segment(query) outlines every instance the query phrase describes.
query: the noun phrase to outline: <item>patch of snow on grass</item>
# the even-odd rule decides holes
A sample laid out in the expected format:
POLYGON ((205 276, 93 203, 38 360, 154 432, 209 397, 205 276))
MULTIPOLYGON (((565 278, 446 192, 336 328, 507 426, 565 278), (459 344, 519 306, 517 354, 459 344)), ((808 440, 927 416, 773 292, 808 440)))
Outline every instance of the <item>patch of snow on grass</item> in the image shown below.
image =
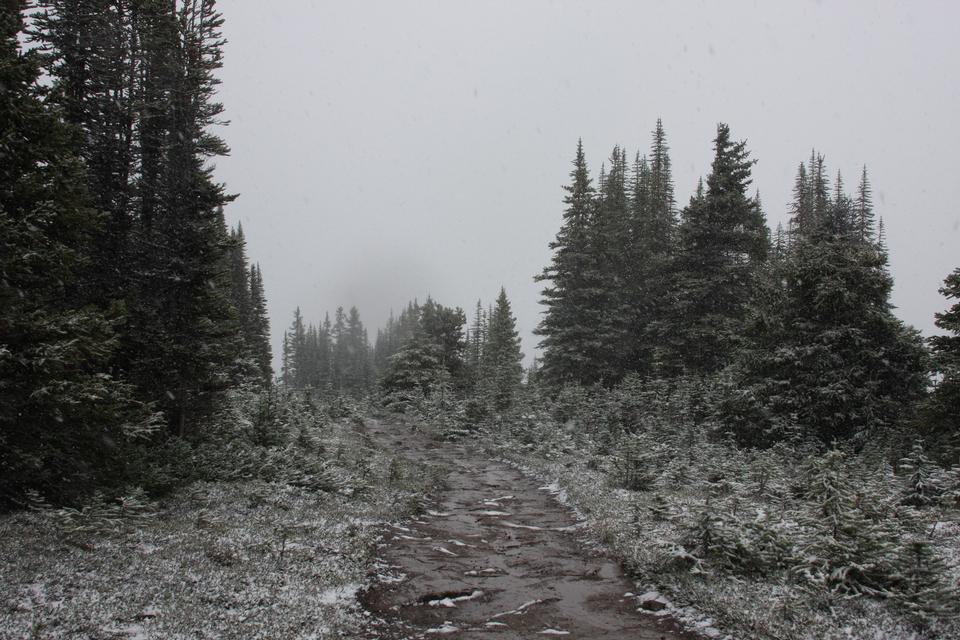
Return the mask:
POLYGON ((321 604, 331 606, 341 606, 353 603, 356 599, 357 593, 361 587, 356 583, 352 583, 326 589, 317 596, 317 601, 321 604))

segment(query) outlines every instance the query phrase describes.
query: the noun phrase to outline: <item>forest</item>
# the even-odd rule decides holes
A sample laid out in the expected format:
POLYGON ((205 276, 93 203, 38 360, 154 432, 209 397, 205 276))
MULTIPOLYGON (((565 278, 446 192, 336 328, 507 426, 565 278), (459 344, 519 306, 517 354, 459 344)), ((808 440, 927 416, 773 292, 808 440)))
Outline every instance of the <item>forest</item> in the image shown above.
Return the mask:
POLYGON ((960 268, 943 276, 939 334, 925 339, 894 312, 886 235, 867 167, 849 183, 816 150, 797 164, 788 225, 771 229, 752 176, 752 154, 724 122, 717 125, 710 166, 685 205, 677 201, 668 136, 660 119, 638 152, 617 145, 593 172, 577 141, 549 262, 535 278, 543 289, 535 355, 526 367, 516 318, 504 287, 468 311, 425 296, 399 310, 371 337, 356 306, 310 320, 295 308, 274 367, 263 271, 247 250, 243 227, 226 224, 233 193, 216 179, 213 161, 230 151, 216 132, 225 111, 217 96, 223 52, 222 17, 214 1, 9 0, 0 16, 0 520, 1 590, 0 637, 279 637, 369 637, 369 593, 376 592, 382 526, 442 512, 433 502, 450 486, 450 464, 404 456, 401 440, 465 448, 552 486, 592 544, 611 556, 682 625, 708 636, 775 638, 945 638, 960 634, 960 268), (199 614, 171 593, 153 593, 185 565, 216 579, 192 581, 199 614), (96 584, 70 592, 71 568, 103 557, 96 584), (220 606, 220 587, 248 598, 220 606), (181 544, 184 564, 165 552, 181 544))

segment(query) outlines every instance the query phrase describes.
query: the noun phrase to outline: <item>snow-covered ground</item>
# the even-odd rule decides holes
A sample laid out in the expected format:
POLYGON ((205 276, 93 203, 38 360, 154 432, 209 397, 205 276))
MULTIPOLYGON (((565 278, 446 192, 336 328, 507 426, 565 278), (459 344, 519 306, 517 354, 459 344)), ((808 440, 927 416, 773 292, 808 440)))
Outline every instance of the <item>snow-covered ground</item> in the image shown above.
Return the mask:
POLYGON ((91 520, 84 528, 55 511, 25 512, 0 517, 0 637, 4 640, 35 638, 129 638, 133 639, 200 638, 344 638, 359 632, 368 622, 355 597, 370 571, 377 524, 398 520, 415 507, 430 475, 404 468, 381 452, 366 447, 361 434, 348 425, 333 426, 324 435, 330 450, 346 451, 329 466, 339 485, 335 491, 312 491, 275 481, 200 482, 165 498, 147 517, 109 523, 108 532, 91 520))
MULTIPOLYGON (((960 624, 947 616, 919 624, 898 603, 880 598, 827 595, 825 590, 810 589, 781 570, 770 575, 728 572, 699 564, 679 570, 671 562, 684 560, 681 541, 685 532, 676 523, 682 519, 663 512, 672 509, 688 509, 688 515, 704 498, 689 486, 672 485, 669 474, 677 472, 667 463, 649 490, 633 491, 617 488, 612 469, 615 456, 596 452, 556 423, 531 426, 485 434, 491 453, 546 483, 542 489, 553 494, 586 521, 583 530, 589 542, 615 553, 637 578, 637 593, 645 593, 641 600, 655 594, 664 615, 672 615, 708 634, 732 638, 863 639, 918 640, 940 638, 960 638, 960 624)), ((948 571, 955 585, 960 576, 956 562, 960 556, 960 525, 955 511, 947 511, 929 534, 941 555, 954 565, 948 571)), ((726 462, 734 466, 743 462, 732 458, 726 462)), ((752 506, 745 503, 739 506, 746 513, 752 506)), ((748 470, 741 467, 738 475, 745 476, 748 470)), ((758 511, 755 517, 763 519, 766 515, 758 511)))

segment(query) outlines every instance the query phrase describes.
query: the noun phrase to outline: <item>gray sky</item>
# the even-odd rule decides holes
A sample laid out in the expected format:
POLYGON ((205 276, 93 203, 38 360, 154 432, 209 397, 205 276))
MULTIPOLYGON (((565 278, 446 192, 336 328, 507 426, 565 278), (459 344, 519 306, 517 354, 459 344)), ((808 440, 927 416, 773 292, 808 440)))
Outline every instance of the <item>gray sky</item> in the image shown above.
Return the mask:
POLYGON ((228 208, 229 222, 243 221, 250 257, 263 267, 276 350, 296 305, 314 322, 339 305, 357 305, 372 337, 391 311, 429 293, 443 304, 471 309, 477 298, 492 301, 502 283, 513 303, 527 355, 533 353, 540 287, 532 279, 550 260, 548 245, 560 226, 563 192, 578 136, 582 138, 594 172, 616 144, 646 151, 657 117, 662 117, 671 149, 678 204, 686 204, 699 176, 708 174, 716 122, 725 121, 758 161, 754 174, 771 227, 784 220, 797 165, 816 147, 833 173, 840 169, 852 192, 863 163, 871 172, 877 212, 886 222, 899 316, 926 333, 934 331, 933 314, 948 304, 937 292, 943 278, 960 263, 959 84, 960 40, 956 35, 960 5, 954 2, 869 3, 861 2, 662 2, 437 1, 337 2, 289 0, 272 5, 238 0, 221 0, 227 44, 220 95, 231 123, 223 132, 234 153, 218 162, 217 176, 242 197, 228 208))

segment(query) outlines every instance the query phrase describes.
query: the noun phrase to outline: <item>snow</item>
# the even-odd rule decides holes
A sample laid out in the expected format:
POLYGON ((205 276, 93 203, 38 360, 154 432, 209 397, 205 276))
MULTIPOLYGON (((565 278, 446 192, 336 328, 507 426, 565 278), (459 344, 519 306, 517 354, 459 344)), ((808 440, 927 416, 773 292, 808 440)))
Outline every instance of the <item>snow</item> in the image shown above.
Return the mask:
POLYGON ((427 602, 428 606, 435 607, 440 607, 455 608, 459 602, 463 602, 476 599, 483 596, 484 592, 480 590, 474 590, 469 594, 456 597, 447 597, 439 599, 431 600, 427 602))
POLYGON ((459 557, 458 554, 449 550, 444 547, 438 546, 434 546, 432 550, 438 551, 447 555, 454 557, 459 557))
POLYGON ((361 588, 360 583, 351 583, 344 585, 330 588, 321 592, 316 599, 319 604, 330 606, 344 606, 355 601, 357 594, 361 588))
MULTIPOLYGON (((499 438, 483 443, 491 456, 540 481, 539 487, 576 513, 584 542, 626 561, 639 575, 657 579, 656 586, 642 579, 637 585, 637 604, 655 595, 668 606, 659 611, 644 614, 675 619, 704 638, 791 637, 801 640, 880 638, 887 640, 931 640, 942 637, 960 637, 960 626, 946 618, 927 630, 918 627, 893 600, 834 598, 826 602, 823 596, 809 594, 796 580, 723 573, 703 563, 696 574, 669 566, 677 551, 684 551, 681 541, 689 533, 677 523, 690 523, 703 503, 703 468, 719 468, 727 478, 726 483, 747 484, 752 462, 741 452, 719 445, 703 444, 692 461, 665 461, 651 490, 629 491, 615 486, 611 473, 613 457, 590 440, 588 425, 580 424, 575 430, 566 430, 544 415, 538 421, 504 430, 499 438), (665 496, 674 512, 653 517, 654 497, 665 496), (694 481, 673 479, 676 473, 691 473, 694 481)), ((739 504, 741 521, 771 528, 780 535, 796 537, 801 531, 798 524, 784 517, 783 496, 792 497, 793 484, 773 486, 779 498, 751 501, 752 495, 741 486, 733 490, 744 497, 739 504)), ((953 579, 960 585, 960 515, 954 510, 941 517, 941 523, 927 527, 944 559, 952 568, 953 579)), ((779 472, 789 482, 796 482, 796 474, 779 472)), ((668 438, 673 425, 666 420, 663 427, 668 438)), ((503 526, 514 526, 518 523, 500 521, 503 526)))
MULTIPOLYGON (((349 636, 370 625, 371 617, 358 606, 357 595, 372 576, 401 583, 407 577, 384 567, 372 567, 371 550, 389 522, 403 522, 419 497, 432 488, 427 474, 412 474, 405 484, 389 487, 383 482, 351 497, 339 492, 320 493, 274 481, 198 482, 164 498, 156 516, 106 533, 90 531, 65 533, 50 512, 20 512, 0 517, 0 639, 36 637, 52 640, 82 637, 176 640, 188 638, 330 638, 349 636)), ((366 472, 385 477, 391 456, 364 448, 352 425, 328 424, 322 434, 328 450, 364 451, 366 472)), ((333 463, 333 471, 345 481, 355 481, 354 455, 333 463)))
POLYGON ((510 615, 520 615, 524 613, 528 608, 537 604, 543 603, 543 599, 536 599, 524 603, 517 608, 513 610, 508 611, 495 614, 492 618, 498 618, 510 615))

